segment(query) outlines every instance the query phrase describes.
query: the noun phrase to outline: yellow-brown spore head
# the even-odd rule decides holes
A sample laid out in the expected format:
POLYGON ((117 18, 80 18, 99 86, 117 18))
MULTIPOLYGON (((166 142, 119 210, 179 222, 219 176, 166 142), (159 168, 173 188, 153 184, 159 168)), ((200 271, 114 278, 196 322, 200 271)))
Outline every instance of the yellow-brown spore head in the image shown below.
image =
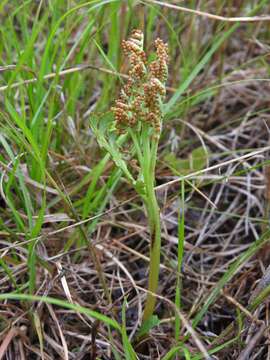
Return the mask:
POLYGON ((114 113, 116 126, 119 132, 123 132, 127 127, 135 127, 140 121, 148 124, 153 128, 155 133, 159 135, 161 130, 162 114, 162 102, 166 94, 165 84, 168 76, 168 46, 159 38, 155 40, 156 56, 156 60, 147 65, 146 56, 143 49, 144 41, 142 30, 134 30, 128 40, 122 42, 123 53, 128 57, 130 65, 129 78, 126 84, 121 90, 120 97, 115 103, 115 106, 111 109, 114 113))

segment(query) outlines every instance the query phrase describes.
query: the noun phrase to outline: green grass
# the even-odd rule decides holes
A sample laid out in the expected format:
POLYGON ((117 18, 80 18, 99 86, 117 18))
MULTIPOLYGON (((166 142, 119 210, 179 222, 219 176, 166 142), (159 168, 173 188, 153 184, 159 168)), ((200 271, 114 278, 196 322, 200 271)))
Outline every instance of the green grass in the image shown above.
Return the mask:
MULTIPOLYGON (((97 358, 102 358, 103 353, 116 359, 137 359, 142 351, 156 356, 153 340, 155 336, 163 360, 184 358, 193 360, 203 358, 178 316, 161 298, 155 298, 151 291, 174 302, 175 306, 183 312, 209 353, 219 356, 236 344, 242 347, 241 338, 235 332, 230 339, 217 343, 201 329, 205 319, 220 308, 221 290, 228 287, 251 266, 258 281, 261 269, 254 258, 268 244, 269 230, 262 234, 261 224, 267 225, 267 219, 255 213, 255 205, 247 220, 256 225, 257 241, 251 231, 234 245, 250 243, 248 249, 222 260, 222 273, 210 278, 216 286, 205 286, 206 295, 194 300, 194 285, 187 282, 185 276, 203 270, 203 260, 196 257, 195 262, 186 265, 186 244, 196 243, 196 239, 189 237, 191 229, 205 224, 194 224, 190 214, 225 216, 229 224, 242 220, 243 210, 226 214, 226 206, 212 210, 197 189, 213 199, 216 189, 232 176, 241 176, 244 182, 270 163, 266 158, 251 162, 249 169, 240 161, 229 175, 221 172, 223 178, 198 181, 182 177, 191 173, 203 174, 204 169, 194 167, 183 172, 166 161, 168 154, 173 153, 175 159, 190 162, 194 150, 203 145, 184 123, 190 123, 225 146, 222 150, 202 136, 207 145, 207 156, 212 165, 256 150, 256 145, 231 148, 231 137, 223 138, 243 125, 246 117, 264 119, 270 111, 267 104, 249 104, 240 109, 235 105, 232 110, 223 108, 221 99, 228 89, 249 88, 263 93, 268 85, 269 67, 264 49, 269 37, 268 22, 243 24, 219 22, 141 1, 95 0, 87 1, 50 1, 44 2, 22 1, 0 2, 0 47, 1 74, 0 93, 0 264, 1 302, 18 308, 28 326, 35 323, 36 331, 28 339, 43 352, 53 351, 44 339, 44 334, 51 325, 44 316, 39 302, 50 303, 65 326, 68 322, 61 311, 69 311, 77 320, 73 330, 83 336, 91 332, 78 315, 91 324, 93 319, 98 321, 97 342, 89 342, 91 349, 97 348, 97 358), (127 72, 127 62, 121 50, 121 42, 136 28, 143 28, 145 36, 145 49, 151 60, 154 56, 153 41, 159 36, 168 43, 170 54, 168 92, 164 108, 165 116, 159 148, 151 145, 152 155, 147 135, 143 142, 132 132, 134 147, 130 147, 128 137, 123 135, 99 149, 96 137, 101 125, 103 133, 112 117, 110 110, 124 80, 120 74, 127 72), (138 345, 139 330, 131 337, 133 325, 139 329, 143 319, 138 306, 146 303, 143 291, 139 302, 129 281, 116 263, 95 246, 98 242, 123 264, 139 286, 146 288, 149 268, 148 233, 143 202, 130 185, 138 162, 130 164, 125 152, 119 159, 118 146, 137 154, 144 178, 148 178, 152 193, 144 203, 153 213, 159 205, 163 215, 173 209, 173 199, 178 198, 174 230, 166 229, 166 220, 162 221, 161 265, 170 268, 170 275, 150 258, 151 276, 157 284, 159 267, 162 275, 159 285, 151 288, 148 297, 155 300, 147 317, 151 319, 138 345), (70 303, 58 277, 54 256, 68 253, 67 257, 58 257, 64 262, 74 304, 70 303), (177 174, 180 181, 166 193, 153 191, 153 186, 163 184, 177 174), (78 70, 78 65, 90 65, 112 71, 115 75, 85 67, 78 70), (174 132, 181 139, 177 149, 173 148, 170 136, 174 132), (256 81, 246 78, 234 79, 232 74, 246 72, 256 81), (135 255, 116 247, 115 240, 135 251, 135 255), (236 62, 231 56, 242 48, 243 58, 236 62), (112 342, 113 354, 101 344, 112 342), (170 236, 178 239, 178 243, 167 243, 170 236), (206 124, 211 116, 216 118, 210 127, 206 124), (142 234, 133 235, 140 227, 144 227, 142 234), (79 273, 89 266, 87 276, 79 273), (61 221, 62 214, 73 221, 61 221), (217 103, 217 113, 210 112, 217 103), (132 231, 125 223, 135 225, 132 231), (64 69, 70 69, 69 73, 62 75, 64 69), (156 180, 153 171, 156 160, 156 180), (154 310, 158 317, 151 317, 154 310), (156 195, 160 204, 155 204, 156 195)), ((268 1, 246 1, 235 11, 231 3, 217 0, 213 6, 203 2, 184 1, 182 5, 212 13, 221 13, 225 9, 228 16, 250 16, 270 13, 268 1)), ((0 316, 1 342, 13 320, 0 316)), ((267 287, 257 299, 251 311, 263 304, 269 292, 267 287)), ((69 335, 65 335, 71 352, 76 348, 69 335)), ((248 308, 246 294, 236 300, 248 308)), ((202 252, 213 241, 211 237, 202 245, 202 252)), ((217 335, 231 328, 227 323, 217 335)), ((238 194, 227 195, 230 202, 238 194)), ((268 143, 258 140, 259 148, 268 143)), ((265 127, 261 134, 262 140, 267 132, 265 127)), ((207 272, 200 276, 207 282, 207 272)), ((230 323, 237 323, 237 314, 230 323)), ((260 194, 256 192, 256 197, 261 201, 260 194)))

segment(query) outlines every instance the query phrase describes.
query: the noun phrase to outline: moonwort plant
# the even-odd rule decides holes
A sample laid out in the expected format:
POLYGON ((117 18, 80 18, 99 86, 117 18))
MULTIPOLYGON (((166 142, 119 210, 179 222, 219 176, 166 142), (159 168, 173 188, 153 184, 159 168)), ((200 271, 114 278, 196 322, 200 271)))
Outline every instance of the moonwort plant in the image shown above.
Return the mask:
POLYGON ((110 155, 118 168, 140 196, 146 208, 147 212, 150 235, 150 262, 148 286, 148 290, 143 316, 143 323, 148 322, 154 312, 156 300, 153 294, 157 292, 159 275, 161 238, 160 212, 155 192, 155 172, 158 146, 162 125, 162 111, 166 90, 165 85, 168 75, 168 46, 159 38, 155 40, 156 59, 148 64, 146 55, 143 49, 143 32, 135 29, 128 40, 122 42, 122 48, 130 64, 127 83, 121 89, 120 96, 116 101, 110 112, 100 117, 94 115, 91 120, 91 127, 97 138, 99 145, 105 149, 110 155))

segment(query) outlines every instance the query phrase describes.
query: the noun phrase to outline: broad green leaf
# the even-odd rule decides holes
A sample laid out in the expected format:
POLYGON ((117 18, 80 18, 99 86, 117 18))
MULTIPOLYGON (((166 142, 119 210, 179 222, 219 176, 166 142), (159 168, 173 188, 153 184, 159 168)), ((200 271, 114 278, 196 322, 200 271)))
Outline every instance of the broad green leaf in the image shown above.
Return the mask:
POLYGON ((157 315, 152 315, 148 320, 144 322, 138 332, 137 336, 140 337, 148 333, 149 333, 150 330, 156 326, 158 326, 160 324, 160 320, 157 315))
POLYGON ((170 153, 165 156, 164 160, 171 169, 175 175, 186 175, 192 172, 198 171, 206 167, 207 163, 208 153, 206 153, 205 148, 201 147, 198 147, 191 152, 188 158, 184 159, 178 159, 174 153, 170 153))

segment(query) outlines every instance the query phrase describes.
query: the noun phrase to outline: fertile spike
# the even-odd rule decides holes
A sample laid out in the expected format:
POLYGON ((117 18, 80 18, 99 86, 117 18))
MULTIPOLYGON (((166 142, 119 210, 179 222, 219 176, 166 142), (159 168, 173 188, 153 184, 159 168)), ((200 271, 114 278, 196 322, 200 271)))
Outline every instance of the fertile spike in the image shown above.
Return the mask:
POLYGON ((160 134, 161 128, 162 113, 161 108, 162 101, 166 93, 165 83, 168 75, 168 46, 160 39, 156 39, 155 46, 157 55, 156 60, 151 63, 147 66, 145 53, 143 49, 144 39, 142 31, 138 30, 134 30, 128 40, 123 40, 122 43, 123 52, 128 58, 130 65, 129 78, 126 84, 122 89, 120 93, 120 97, 116 102, 112 110, 115 116, 116 128, 121 132, 129 127, 135 127, 140 121, 149 124, 153 129, 156 136, 160 134))

